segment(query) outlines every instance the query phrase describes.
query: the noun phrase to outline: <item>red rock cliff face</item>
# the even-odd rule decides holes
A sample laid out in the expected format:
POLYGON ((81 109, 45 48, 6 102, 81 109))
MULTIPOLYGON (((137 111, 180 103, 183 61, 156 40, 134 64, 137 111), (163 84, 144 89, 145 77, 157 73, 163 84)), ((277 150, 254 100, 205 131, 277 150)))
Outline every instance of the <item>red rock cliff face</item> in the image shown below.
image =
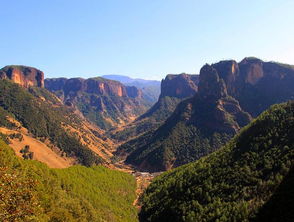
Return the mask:
POLYGON ((170 74, 166 76, 166 77, 161 83, 161 93, 160 97, 168 96, 172 97, 183 98, 194 96, 197 91, 198 77, 198 75, 181 74, 177 75, 170 74))
POLYGON ((238 100, 243 110, 247 111, 254 117, 258 116, 263 111, 273 104, 287 101, 294 99, 294 89, 293 85, 294 81, 294 67, 290 65, 281 64, 273 62, 264 62, 257 58, 250 57, 248 58, 244 58, 239 64, 233 60, 222 61, 212 65, 217 71, 219 77, 225 81, 228 94, 238 100))
POLYGON ((136 98, 141 99, 142 95, 141 90, 135 87, 129 86, 125 86, 119 82, 105 79, 101 78, 92 78, 88 79, 76 78, 67 79, 63 78, 59 78, 55 79, 45 79, 45 86, 48 90, 53 91, 63 90, 65 97, 69 95, 76 95, 83 92, 99 95, 104 95, 121 97, 125 97, 136 98))
POLYGON ((31 86, 44 87, 44 73, 41 71, 35 68, 23 66, 6 66, 0 70, 0 79, 9 79, 18 84, 26 88, 30 87, 31 86))
POLYGON ((66 79, 62 78, 54 79, 45 79, 45 87, 56 94, 59 98, 63 100, 66 105, 72 106, 76 106, 87 118, 95 123, 103 129, 108 129, 128 122, 145 112, 148 108, 143 99, 141 90, 130 86, 125 86, 119 82, 98 77, 87 79, 78 78, 66 79))

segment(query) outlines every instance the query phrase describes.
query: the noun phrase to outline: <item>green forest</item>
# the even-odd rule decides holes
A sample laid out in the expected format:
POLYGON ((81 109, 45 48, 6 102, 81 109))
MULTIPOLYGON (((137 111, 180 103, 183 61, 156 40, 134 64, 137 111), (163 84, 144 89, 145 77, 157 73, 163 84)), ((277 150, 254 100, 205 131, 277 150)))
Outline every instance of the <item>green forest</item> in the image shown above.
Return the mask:
MULTIPOLYGON (((141 221, 245 221, 254 220, 262 206, 268 201, 269 206, 264 207, 272 210, 273 206, 269 200, 273 193, 277 190, 277 196, 281 198, 283 187, 291 187, 286 185, 279 186, 286 176, 293 165, 294 149, 293 145, 294 123, 294 102, 288 102, 288 103, 272 106, 269 110, 264 112, 255 120, 247 126, 226 145, 219 150, 197 161, 164 173, 155 179, 147 189, 141 200, 142 204, 142 209, 139 215, 141 221)), ((293 221, 293 211, 287 213, 288 219, 283 221, 293 221)), ((287 190, 287 195, 293 195, 293 186, 291 190, 287 190)), ((259 217, 267 218, 261 210, 259 217)), ((285 207, 282 205, 273 205, 281 208, 285 207)))
POLYGON ((137 211, 132 204, 135 198, 135 193, 136 183, 133 176, 122 172, 111 170, 101 166, 97 166, 88 168, 83 166, 76 166, 65 169, 50 169, 44 164, 37 161, 27 160, 22 160, 15 156, 13 150, 0 139, 0 196, 1 200, 0 209, 0 221, 50 221, 54 222, 75 221, 93 221, 126 222, 137 221, 137 211))
POLYGON ((73 124, 80 125, 80 121, 76 116, 72 114, 72 111, 59 104, 57 99, 49 92, 45 89, 37 88, 31 88, 30 92, 16 84, 6 80, 0 80, 0 126, 4 126, 10 128, 14 127, 11 122, 7 121, 6 116, 12 116, 17 120, 25 127, 36 137, 42 140, 47 138, 58 147, 69 155, 73 155, 78 158, 79 162, 84 165, 89 166, 103 162, 97 155, 79 142, 77 138, 67 132, 62 126, 62 124, 66 124, 70 125, 73 124), (47 99, 47 102, 43 101, 36 97, 42 97, 47 99))

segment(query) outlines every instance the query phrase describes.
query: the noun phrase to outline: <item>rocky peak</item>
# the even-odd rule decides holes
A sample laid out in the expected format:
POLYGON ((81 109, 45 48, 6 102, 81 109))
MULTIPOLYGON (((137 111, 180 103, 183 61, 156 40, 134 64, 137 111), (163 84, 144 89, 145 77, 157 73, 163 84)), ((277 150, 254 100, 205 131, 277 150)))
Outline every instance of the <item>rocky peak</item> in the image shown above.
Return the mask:
POLYGON ((229 94, 233 94, 236 93, 236 87, 235 83, 237 82, 239 75, 239 66, 237 62, 233 60, 225 60, 227 61, 222 61, 218 63, 212 65, 217 71, 220 78, 224 80, 226 84, 227 90, 229 94))
POLYGON ((210 98, 219 99, 219 98, 227 96, 227 91, 225 83, 223 79, 219 78, 218 72, 217 71, 214 67, 207 64, 201 68, 200 73, 198 88, 198 94, 203 98, 210 98))
POLYGON ((31 86, 44 87, 44 73, 41 71, 35 68, 24 66, 5 66, 4 68, 0 69, 0 79, 9 79, 18 84, 26 88, 28 88, 31 86))
POLYGON ((198 83, 198 75, 192 75, 183 73, 178 75, 172 74, 167 75, 165 79, 161 81, 161 93, 160 97, 169 96, 169 97, 184 98, 194 96, 198 89, 197 85, 198 83))
POLYGON ((263 66, 263 61, 259 59, 255 58, 244 58, 239 64, 241 75, 243 82, 253 85, 255 85, 258 81, 264 77, 263 66))

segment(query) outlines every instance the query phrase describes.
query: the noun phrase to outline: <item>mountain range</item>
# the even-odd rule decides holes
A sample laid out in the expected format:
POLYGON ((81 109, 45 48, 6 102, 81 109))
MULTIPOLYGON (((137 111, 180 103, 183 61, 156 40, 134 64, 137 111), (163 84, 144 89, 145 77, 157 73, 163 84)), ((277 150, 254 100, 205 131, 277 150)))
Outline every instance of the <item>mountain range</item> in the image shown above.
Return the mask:
POLYGON ((133 120, 139 115, 144 113, 150 105, 148 102, 143 99, 141 90, 133 86, 126 86, 119 82, 99 77, 86 79, 79 78, 65 79, 66 78, 48 79, 45 80, 45 87, 56 95, 67 105, 76 107, 83 115, 102 129, 108 129, 125 124, 133 120))
POLYGON ((293 150, 294 66, 273 62, 265 62, 255 57, 248 57, 239 62, 227 60, 212 64, 205 64, 198 74, 168 74, 161 82, 137 79, 116 75, 88 78, 65 78, 45 79, 43 71, 32 67, 12 65, 0 69, 0 187, 1 191, 0 221, 193 221, 293 221, 293 150), (137 213, 136 207, 142 210, 137 213))
POLYGON ((294 93, 293 83, 294 81, 294 69, 290 66, 272 62, 264 62, 255 58, 245 58, 239 63, 233 60, 225 61, 210 65, 203 66, 200 72, 198 87, 197 92, 192 98, 182 101, 177 107, 173 113, 158 129, 152 132, 148 132, 122 145, 118 150, 122 153, 128 153, 126 162, 136 166, 139 170, 158 171, 166 170, 192 161, 198 159, 219 148, 223 145, 244 126, 263 111, 273 104, 287 101, 293 99, 294 93))

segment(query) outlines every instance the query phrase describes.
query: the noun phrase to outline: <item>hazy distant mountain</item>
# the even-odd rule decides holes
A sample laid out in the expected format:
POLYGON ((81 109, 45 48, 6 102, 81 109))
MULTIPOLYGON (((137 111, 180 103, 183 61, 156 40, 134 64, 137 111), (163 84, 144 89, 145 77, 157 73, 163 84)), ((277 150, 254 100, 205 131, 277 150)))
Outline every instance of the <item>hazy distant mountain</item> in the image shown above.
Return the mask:
POLYGON ((136 78, 131 78, 127 76, 119 75, 103 75, 102 77, 104 78, 118 81, 128 86, 134 86, 142 90, 143 94, 144 95, 142 95, 144 99, 153 104, 154 103, 157 101, 160 94, 160 81, 154 80, 148 80, 136 78))

